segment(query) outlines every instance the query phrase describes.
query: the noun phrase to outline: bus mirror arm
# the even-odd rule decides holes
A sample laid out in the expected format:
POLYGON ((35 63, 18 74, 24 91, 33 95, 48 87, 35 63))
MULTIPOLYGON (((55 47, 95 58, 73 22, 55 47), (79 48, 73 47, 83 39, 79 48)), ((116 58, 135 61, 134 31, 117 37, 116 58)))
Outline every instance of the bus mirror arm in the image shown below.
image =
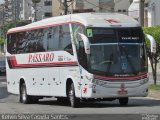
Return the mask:
POLYGON ((152 38, 154 37, 148 34, 145 34, 148 39, 150 40, 151 48, 151 53, 154 53, 155 55, 156 51, 156 42, 154 38, 152 38))
POLYGON ((89 55, 90 53, 90 44, 88 38, 83 34, 79 33, 79 35, 80 35, 82 40, 83 40, 84 43, 85 53, 89 55))

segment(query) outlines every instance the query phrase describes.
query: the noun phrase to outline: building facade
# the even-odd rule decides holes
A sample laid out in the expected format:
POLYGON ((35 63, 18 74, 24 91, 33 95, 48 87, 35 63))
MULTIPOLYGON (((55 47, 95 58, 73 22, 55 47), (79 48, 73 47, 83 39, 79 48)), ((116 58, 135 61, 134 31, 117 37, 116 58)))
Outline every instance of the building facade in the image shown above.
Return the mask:
POLYGON ((4 17, 5 21, 13 21, 16 20, 14 21, 19 20, 20 12, 20 6, 21 0, 5 0, 4 5, 4 17))
POLYGON ((0 7, 0 25, 1 27, 4 21, 4 4, 1 4, 0 7))
POLYGON ((114 11, 117 12, 128 15, 128 9, 130 5, 132 2, 131 0, 114 0, 115 6, 114 7, 114 11))
MULTIPOLYGON (((83 12, 118 12, 122 13, 127 14, 128 8, 129 7, 132 0, 72 0, 69 2, 67 2, 67 14, 83 12)), ((53 16, 55 16, 64 15, 65 13, 65 7, 64 0, 52 0, 53 4, 53 16)))
MULTIPOLYGON (((144 22, 145 26, 149 26, 148 27, 160 25, 160 17, 159 13, 160 9, 160 0, 145 0, 145 6, 144 10, 145 8, 144 12, 145 10, 144 17, 144 22)), ((140 9, 139 6, 140 0, 134 0, 130 7, 129 8, 130 13, 129 15, 134 18, 138 20, 139 18, 139 13, 140 9)))
POLYGON ((159 15, 160 9, 160 0, 150 0, 149 2, 148 0, 148 5, 147 9, 148 13, 148 26, 155 26, 160 25, 160 13, 159 15))
MULTIPOLYGON (((69 2, 67 2, 67 14, 75 13, 86 12, 101 12, 114 11, 114 1, 112 0, 72 0, 69 2)), ((65 7, 64 0, 52 0, 53 4, 53 16, 55 16, 64 15, 65 13, 65 7)))
POLYGON ((24 20, 28 20, 37 21, 41 20, 45 18, 52 17, 52 0, 42 0, 38 3, 33 3, 32 0, 22 0, 23 2, 21 4, 22 9, 21 10, 21 19, 24 20))
POLYGON ((32 4, 31 0, 22 0, 21 4, 19 5, 21 6, 20 13, 20 19, 23 20, 31 20, 32 18, 32 14, 31 7, 32 9, 32 4))

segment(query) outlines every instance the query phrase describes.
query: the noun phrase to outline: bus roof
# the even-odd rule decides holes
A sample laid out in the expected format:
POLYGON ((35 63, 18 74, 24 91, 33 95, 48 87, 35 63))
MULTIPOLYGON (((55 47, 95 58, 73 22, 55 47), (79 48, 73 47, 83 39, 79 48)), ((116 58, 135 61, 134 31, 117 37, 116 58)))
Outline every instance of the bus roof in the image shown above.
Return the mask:
POLYGON ((96 27, 137 27, 139 26, 140 28, 140 24, 137 21, 130 17, 129 16, 117 13, 81 13, 77 14, 73 14, 61 16, 55 17, 44 19, 40 21, 36 22, 20 27, 13 28, 8 31, 8 33, 20 32, 21 31, 31 30, 35 29, 48 27, 50 26, 54 26, 59 24, 72 23, 77 23, 81 24, 85 26, 96 27))

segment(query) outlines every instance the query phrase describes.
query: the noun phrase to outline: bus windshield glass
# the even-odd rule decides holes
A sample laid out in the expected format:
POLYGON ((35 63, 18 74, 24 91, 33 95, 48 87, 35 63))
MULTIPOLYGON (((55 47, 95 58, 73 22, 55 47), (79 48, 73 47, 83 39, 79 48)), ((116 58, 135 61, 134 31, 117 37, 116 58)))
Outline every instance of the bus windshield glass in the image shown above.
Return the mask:
POLYGON ((147 60, 145 46, 143 43, 144 39, 143 34, 141 28, 116 28, 112 29, 104 28, 92 28, 87 31, 87 35, 91 44, 90 66, 91 73, 95 74, 106 75, 120 76, 135 75, 145 72, 147 72, 147 60))

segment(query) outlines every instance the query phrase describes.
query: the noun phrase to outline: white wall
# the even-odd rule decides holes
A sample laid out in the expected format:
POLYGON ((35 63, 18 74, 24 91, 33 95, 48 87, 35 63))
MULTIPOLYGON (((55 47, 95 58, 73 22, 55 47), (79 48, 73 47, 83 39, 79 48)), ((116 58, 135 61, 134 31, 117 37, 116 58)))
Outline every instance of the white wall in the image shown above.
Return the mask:
MULTIPOLYGON (((37 8, 36 6, 37 10, 37 20, 40 20, 46 18, 44 16, 45 12, 49 12, 52 13, 52 5, 50 6, 44 6, 44 0, 41 0, 41 2, 37 4, 37 8)), ((34 17, 34 9, 32 13, 33 15, 34 17)), ((53 0, 50 0, 51 1, 53 0)), ((48 1, 49 1, 49 0, 48 0, 48 1)))
POLYGON ((99 8, 95 6, 99 6, 99 0, 88 0, 88 2, 87 2, 84 0, 84 9, 87 9, 92 8, 96 11, 99 11, 99 8), (90 4, 91 2, 93 4, 90 4), (88 3, 89 1, 90 3, 88 3))
POLYGON ((160 0, 151 0, 148 7, 148 26, 155 26, 160 25, 160 0))
POLYGON ((24 20, 28 20, 32 15, 31 8, 32 4, 31 0, 23 0, 21 5, 22 11, 20 13, 20 19, 24 20))
POLYGON ((133 0, 132 4, 129 6, 128 11, 128 15, 136 19, 139 19, 139 0, 133 0))
POLYGON ((130 5, 130 1, 128 0, 114 0, 115 4, 114 10, 117 12, 119 11, 117 10, 121 10, 123 14, 123 10, 127 11, 125 13, 127 14, 128 13, 128 9, 130 5))

